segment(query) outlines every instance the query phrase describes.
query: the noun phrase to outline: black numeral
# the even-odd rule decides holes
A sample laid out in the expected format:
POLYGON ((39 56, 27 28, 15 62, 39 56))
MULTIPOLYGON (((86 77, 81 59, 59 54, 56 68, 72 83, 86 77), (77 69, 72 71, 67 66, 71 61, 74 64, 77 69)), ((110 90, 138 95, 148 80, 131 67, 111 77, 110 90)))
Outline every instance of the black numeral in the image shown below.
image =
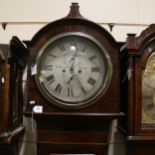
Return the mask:
POLYGON ((53 69, 53 65, 46 65, 48 66, 44 66, 43 69, 44 70, 52 70, 53 69))
POLYGON ((54 75, 52 74, 50 75, 46 78, 49 83, 50 84, 54 82, 55 80, 54 75))
POLYGON ((73 93, 73 88, 68 88, 68 96, 74 96, 73 93))
POLYGON ((54 90, 55 90, 59 95, 61 91, 62 89, 62 88, 61 84, 57 84, 57 85, 54 90))
POLYGON ((90 85, 94 86, 96 84, 96 80, 90 77, 87 81, 90 85))
POLYGON ((84 94, 87 94, 87 92, 83 86, 81 86, 81 89, 84 94))
POLYGON ((91 70, 93 72, 99 72, 100 70, 100 68, 98 67, 92 67, 91 70))
POLYGON ((82 52, 86 52, 85 51, 87 47, 85 44, 82 50, 82 52))
POLYGON ((63 44, 58 44, 58 46, 61 51, 65 51, 66 50, 63 44))
POLYGON ((96 59, 96 57, 98 56, 94 55, 90 57, 89 58, 90 62, 91 61, 95 59, 96 59))

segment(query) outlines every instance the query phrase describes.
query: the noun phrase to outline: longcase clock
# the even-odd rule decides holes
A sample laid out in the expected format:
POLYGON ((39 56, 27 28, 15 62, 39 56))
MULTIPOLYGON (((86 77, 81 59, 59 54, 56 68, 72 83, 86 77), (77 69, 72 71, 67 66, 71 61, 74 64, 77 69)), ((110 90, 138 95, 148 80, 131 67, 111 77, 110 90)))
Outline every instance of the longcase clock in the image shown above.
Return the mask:
POLYGON ((105 29, 94 23, 82 17, 79 12, 79 7, 77 3, 72 3, 71 10, 68 16, 59 20, 52 22, 44 27, 35 34, 29 45, 30 55, 28 66, 28 104, 25 113, 28 116, 33 115, 37 122, 38 136, 38 148, 43 154, 58 153, 89 153, 104 154, 108 145, 108 131, 111 121, 122 116, 119 109, 120 95, 120 76, 119 49, 117 43, 109 33, 105 29))
MULTIPOLYGON (((123 88, 127 88, 122 91, 127 92, 124 96, 127 96, 124 100, 123 104, 127 103, 125 107, 127 115, 125 128, 127 135, 127 150, 128 154, 137 155, 144 155, 148 154, 153 155, 155 152, 154 144, 155 146, 155 26, 153 23, 137 37, 133 34, 129 34, 126 43, 122 52, 124 56, 123 55, 124 60, 122 59, 124 63, 125 68, 128 69, 128 78, 125 83, 123 88)), ((124 78, 126 73, 124 71, 124 78)))
POLYGON ((23 44, 17 37, 13 37, 9 45, 1 45, 1 55, 0 76, 0 91, 1 95, 0 104, 0 154, 13 154, 19 151, 17 148, 19 140, 20 139, 24 132, 24 128, 22 118, 23 120, 23 102, 24 102, 22 90, 23 90, 22 82, 23 72, 25 68, 28 54, 28 50, 27 49, 23 44))

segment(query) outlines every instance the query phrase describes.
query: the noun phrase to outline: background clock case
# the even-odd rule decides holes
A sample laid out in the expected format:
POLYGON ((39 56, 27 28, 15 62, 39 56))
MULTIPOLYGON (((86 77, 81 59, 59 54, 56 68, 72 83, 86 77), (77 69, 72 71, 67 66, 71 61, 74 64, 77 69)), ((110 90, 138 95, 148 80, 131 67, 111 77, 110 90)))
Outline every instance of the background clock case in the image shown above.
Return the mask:
POLYGON ((121 53, 121 65, 122 63, 121 75, 122 79, 125 79, 121 86, 122 89, 121 94, 121 110, 125 112, 127 114, 125 119, 122 121, 120 121, 120 125, 122 130, 125 134, 127 138, 127 150, 128 154, 138 155, 149 154, 154 154, 155 150, 153 146, 155 143, 155 124, 143 124, 142 121, 142 76, 143 72, 145 69, 147 61, 149 57, 155 50, 155 25, 153 24, 152 24, 137 37, 133 34, 128 34, 128 36, 125 44, 122 49, 121 53), (128 72, 128 78, 123 78, 127 76, 127 70, 128 72), (129 73, 130 71, 130 75, 129 77, 129 73))
POLYGON ((0 116, 0 154, 14 154, 14 153, 19 151, 17 146, 18 146, 19 139, 23 136, 24 132, 23 119, 23 102, 22 79, 24 69, 26 65, 26 59, 28 55, 28 51, 26 47, 23 44, 17 37, 13 37, 10 42, 9 45, 3 44, 0 45, 1 52, 0 63, 0 116))

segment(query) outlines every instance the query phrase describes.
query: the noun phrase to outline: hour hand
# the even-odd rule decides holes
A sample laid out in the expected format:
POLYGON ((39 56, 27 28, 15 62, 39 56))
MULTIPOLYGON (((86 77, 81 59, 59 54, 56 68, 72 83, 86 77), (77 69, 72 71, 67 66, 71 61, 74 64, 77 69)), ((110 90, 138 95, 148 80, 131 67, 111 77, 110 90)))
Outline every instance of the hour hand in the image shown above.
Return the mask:
POLYGON ((74 73, 67 82, 67 84, 71 84, 69 83, 73 80, 74 76, 74 73))

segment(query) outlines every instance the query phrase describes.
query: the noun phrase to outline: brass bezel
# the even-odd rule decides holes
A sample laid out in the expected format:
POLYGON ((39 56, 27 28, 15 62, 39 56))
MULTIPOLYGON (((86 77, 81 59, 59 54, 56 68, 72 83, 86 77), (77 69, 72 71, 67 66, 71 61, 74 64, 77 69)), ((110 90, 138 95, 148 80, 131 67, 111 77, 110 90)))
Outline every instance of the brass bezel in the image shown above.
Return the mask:
POLYGON ((69 110, 80 109, 86 107, 93 104, 99 100, 103 95, 106 91, 110 83, 112 77, 113 69, 113 68, 110 56, 109 55, 103 45, 93 37, 85 33, 79 32, 66 32, 55 36, 50 39, 43 45, 38 54, 36 60, 35 65, 36 63, 37 69, 37 74, 35 75, 35 79, 37 86, 44 97, 52 104, 65 109, 71 109, 69 110), (70 35, 74 35, 84 37, 92 41, 93 42, 100 48, 104 55, 107 62, 106 62, 108 67, 107 72, 108 70, 107 76, 104 83, 103 84, 100 89, 98 93, 95 95, 86 100, 80 102, 76 102, 76 105, 74 101, 72 102, 68 102, 58 99, 53 95, 49 93, 45 89, 42 85, 40 80, 39 79, 39 74, 38 76, 39 70, 39 65, 41 57, 45 50, 47 46, 56 40, 62 37, 68 36, 70 35))

